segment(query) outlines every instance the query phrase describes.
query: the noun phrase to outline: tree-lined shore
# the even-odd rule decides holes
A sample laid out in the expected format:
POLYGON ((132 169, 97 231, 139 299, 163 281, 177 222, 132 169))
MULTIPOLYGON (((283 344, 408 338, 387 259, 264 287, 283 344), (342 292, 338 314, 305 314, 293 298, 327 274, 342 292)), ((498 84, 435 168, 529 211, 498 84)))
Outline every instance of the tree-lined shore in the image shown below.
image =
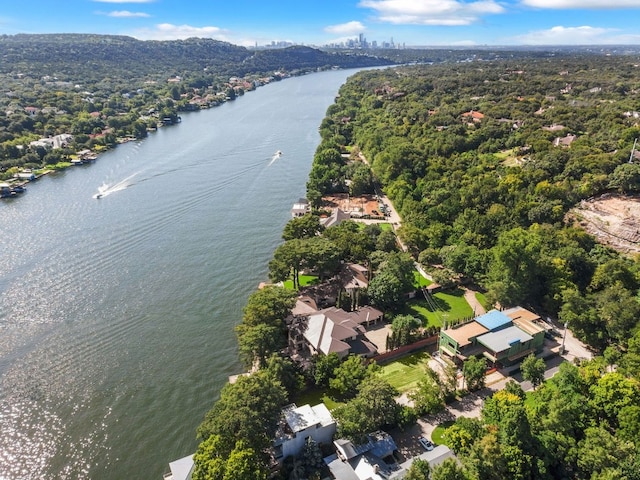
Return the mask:
MULTIPOLYGON (((640 166, 630 150, 639 135, 637 57, 575 54, 564 58, 525 58, 406 67, 360 73, 346 81, 320 128, 322 136, 307 184, 308 197, 317 212, 322 212, 324 195, 366 191, 378 182, 403 217, 399 235, 411 255, 376 248, 381 245, 393 246, 349 222, 323 230, 312 215, 289 223, 284 244, 276 250, 270 269, 273 281, 301 271, 318 269, 319 279, 329 278, 341 262, 357 261, 367 265, 384 291, 398 294, 376 298, 375 287, 361 300, 374 303, 393 298, 383 306, 393 313, 403 301, 403 263, 414 260, 452 282, 473 281, 486 289, 490 301, 505 306, 523 305, 564 322, 597 353, 594 360, 563 364, 556 378, 542 383, 543 364, 533 356, 523 363, 523 375, 538 388, 526 393, 514 382, 485 402, 480 420, 461 419, 445 430, 443 439, 457 454, 461 464, 449 463, 433 472, 420 463, 406 478, 531 479, 635 479, 640 470, 637 437, 640 406, 640 300, 640 263, 600 244, 566 215, 580 200, 608 192, 633 194, 640 190, 640 166), (338 253, 330 262, 318 262, 318 251, 338 253), (371 172, 357 161, 359 149, 371 161, 371 172)), ((204 440, 196 455, 195 478, 226 478, 231 473, 249 478, 267 478, 270 444, 277 420, 250 433, 250 442, 233 434, 225 441, 225 429, 214 426, 229 421, 229 405, 235 405, 234 422, 248 423, 264 404, 254 404, 262 377, 267 393, 284 386, 289 398, 301 388, 330 389, 344 404, 334 409, 341 435, 355 440, 372 429, 412 423, 417 415, 438 411, 446 400, 446 381, 427 374, 412 397, 421 410, 399 407, 393 399, 397 391, 377 376, 375 363, 367 367, 354 355, 343 362, 320 354, 302 371, 281 354, 286 326, 280 287, 269 287, 251 297, 249 306, 259 297, 278 314, 266 323, 255 324, 251 306, 238 330, 241 351, 248 366, 255 362, 263 368, 223 390, 221 403, 215 405, 199 432, 204 440), (240 456, 246 459, 245 469, 230 460, 240 456), (264 339, 280 337, 280 343, 265 344, 264 339)), ((282 471, 283 478, 317 478, 302 456, 282 471)), ((266 395, 274 412, 287 400, 287 394, 266 395)), ((477 389, 482 387, 484 366, 480 365, 477 389)), ((483 361, 465 364, 465 372, 483 361)))

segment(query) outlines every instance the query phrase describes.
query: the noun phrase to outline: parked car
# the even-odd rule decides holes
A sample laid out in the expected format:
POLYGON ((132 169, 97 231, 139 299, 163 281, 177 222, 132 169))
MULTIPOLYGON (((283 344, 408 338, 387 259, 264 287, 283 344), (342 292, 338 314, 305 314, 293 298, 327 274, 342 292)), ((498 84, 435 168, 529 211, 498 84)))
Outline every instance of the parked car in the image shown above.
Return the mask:
POLYGON ((421 445, 425 450, 430 451, 434 449, 435 445, 429 440, 421 436, 418 440, 421 445))

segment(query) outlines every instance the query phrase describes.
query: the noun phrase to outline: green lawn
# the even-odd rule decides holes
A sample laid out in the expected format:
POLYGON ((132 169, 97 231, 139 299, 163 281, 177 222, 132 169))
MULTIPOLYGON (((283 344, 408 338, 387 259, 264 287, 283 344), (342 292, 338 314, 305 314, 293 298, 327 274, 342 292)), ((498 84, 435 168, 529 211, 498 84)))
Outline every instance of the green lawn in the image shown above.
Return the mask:
POLYGON ((419 380, 424 376, 430 356, 427 352, 419 352, 382 366, 379 375, 402 393, 411 390, 416 387, 419 380))
MULTIPOLYGON (((391 223, 377 223, 377 224, 380 228, 382 231, 389 230, 393 231, 393 227, 391 223)), ((359 229, 361 230, 365 228, 367 224, 362 222, 357 222, 359 229)))
MULTIPOLYGON (((309 275, 299 275, 299 282, 302 287, 315 284, 319 282, 319 278, 317 276, 309 275)), ((288 280, 284 282, 284 288, 290 290, 294 290, 293 284, 293 280, 288 280)))
POLYGON ((320 403, 324 403, 327 408, 331 411, 344 403, 335 400, 328 395, 327 391, 318 389, 311 389, 300 393, 295 396, 294 401, 298 407, 307 404, 314 406, 320 403))
POLYGON ((413 284, 416 289, 428 286, 429 285, 433 282, 426 278, 419 272, 416 269, 414 272, 414 284, 413 284))
POLYGON ((483 307, 488 311, 492 309, 493 307, 489 302, 484 294, 483 294, 479 292, 475 292, 475 296, 476 298, 483 307))
POLYGON ((447 421, 438 425, 433 431, 431 436, 431 440, 434 444, 439 445, 447 445, 446 441, 443 437, 445 430, 449 427, 455 423, 452 421, 447 421))
POLYGON ((422 298, 409 301, 401 313, 412 315, 421 319, 425 327, 430 326, 440 327, 443 323, 443 319, 452 320, 470 317, 473 315, 473 311, 464 297, 464 292, 461 288, 453 291, 443 292, 439 292, 433 295, 429 304, 426 299, 422 298))

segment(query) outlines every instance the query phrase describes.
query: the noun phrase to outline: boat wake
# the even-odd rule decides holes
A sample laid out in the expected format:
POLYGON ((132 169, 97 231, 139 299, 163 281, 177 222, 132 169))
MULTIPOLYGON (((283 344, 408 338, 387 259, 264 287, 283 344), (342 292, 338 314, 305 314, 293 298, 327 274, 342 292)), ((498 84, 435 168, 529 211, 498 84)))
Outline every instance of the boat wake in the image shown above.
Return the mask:
POLYGON ((272 157, 271 160, 268 165, 269 166, 270 166, 279 158, 283 155, 282 151, 279 150, 278 149, 272 157))
POLYGON ((92 198, 99 199, 107 196, 113 193, 123 190, 134 184, 133 183, 132 180, 139 172, 138 172, 112 185, 104 183, 98 188, 98 193, 94 194, 92 198))

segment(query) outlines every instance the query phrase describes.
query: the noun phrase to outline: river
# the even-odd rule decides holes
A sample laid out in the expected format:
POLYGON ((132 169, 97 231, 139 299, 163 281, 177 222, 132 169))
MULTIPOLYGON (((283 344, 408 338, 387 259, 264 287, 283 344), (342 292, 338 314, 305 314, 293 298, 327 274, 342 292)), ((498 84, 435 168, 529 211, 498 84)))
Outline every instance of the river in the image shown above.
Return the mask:
POLYGON ((195 430, 229 376, 240 371, 233 328, 240 320, 247 297, 267 275, 267 266, 294 201, 304 195, 308 173, 319 139, 318 126, 341 85, 354 70, 323 72, 273 83, 214 109, 185 114, 181 124, 161 129, 142 141, 127 143, 101 155, 95 163, 41 178, 19 198, 0 202, 0 479, 160 479, 169 462, 193 452, 197 445, 195 430), (106 195, 93 199, 101 186, 106 195))

